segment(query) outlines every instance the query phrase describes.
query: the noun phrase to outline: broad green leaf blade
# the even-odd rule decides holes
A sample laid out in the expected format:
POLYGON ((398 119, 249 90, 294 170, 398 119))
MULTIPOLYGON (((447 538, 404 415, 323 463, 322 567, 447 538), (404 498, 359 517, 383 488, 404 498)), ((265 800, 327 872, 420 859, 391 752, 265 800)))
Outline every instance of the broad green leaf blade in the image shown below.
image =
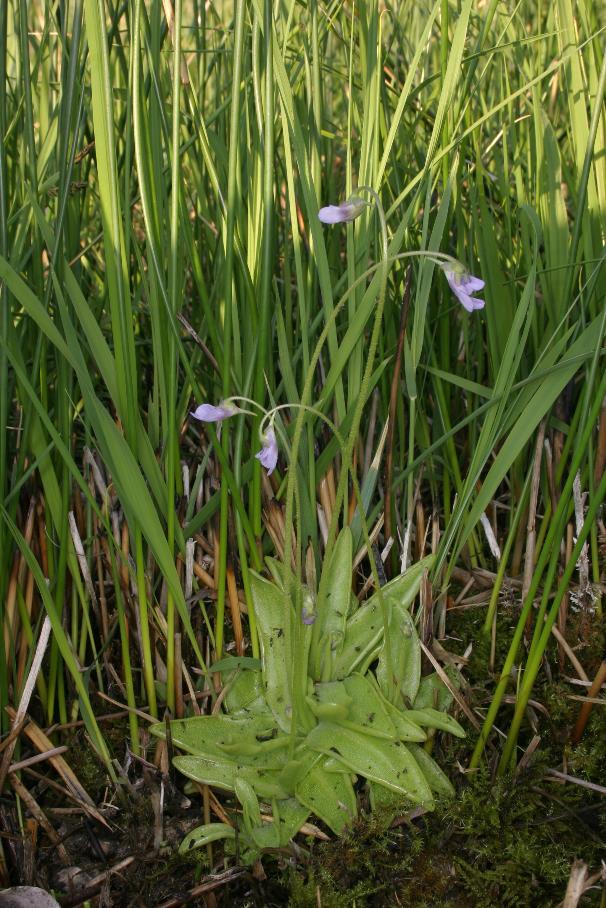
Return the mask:
POLYGON ((322 758, 318 753, 311 751, 303 746, 300 746, 295 753, 294 757, 286 762, 281 772, 279 781, 288 792, 294 792, 298 784, 322 758))
POLYGON ((377 680, 384 694, 388 698, 393 690, 394 704, 401 704, 403 697, 406 704, 412 704, 417 694, 421 676, 421 650, 415 624, 406 607, 393 601, 389 623, 390 645, 388 650, 384 641, 379 654, 379 658, 376 673, 377 680))
POLYGON ((261 661, 255 658, 244 656, 227 656, 210 666, 208 670, 210 673, 217 672, 226 672, 238 669, 249 670, 257 670, 261 669, 261 661))
MULTIPOLYGON (((174 745, 194 755, 224 757, 228 755, 234 759, 250 762, 258 758, 271 761, 271 745, 278 744, 277 750, 288 745, 288 738, 283 736, 276 742, 276 726, 270 714, 263 716, 250 716, 246 718, 234 718, 224 715, 205 715, 170 721, 171 738, 174 745)), ((150 727, 151 733, 161 738, 166 738, 166 727, 164 723, 157 723, 150 727)), ((276 767, 280 766, 285 760, 278 755, 274 762, 276 767)))
POLYGON ((295 798, 290 798, 283 800, 274 800, 272 804, 274 825, 278 827, 278 841, 280 847, 285 847, 307 821, 310 812, 308 808, 295 798))
MULTIPOLYGON (((435 671, 431 674, 424 676, 421 680, 417 694, 413 702, 413 709, 421 709, 427 707, 432 707, 442 712, 446 712, 453 701, 453 697, 447 687, 435 671)), ((452 682, 458 687, 458 683, 451 677, 452 682)))
POLYGON ((307 735, 307 745, 311 748, 340 760, 343 764, 362 777, 378 782, 388 788, 406 795, 412 802, 428 805, 432 802, 431 792, 416 762, 407 749, 406 745, 399 741, 393 742, 371 737, 366 734, 339 726, 335 724, 322 722, 307 735))
MULTIPOLYGON (((262 827, 261 811, 258 798, 249 782, 241 777, 235 778, 234 788, 234 792, 243 809, 243 818, 246 831, 255 842, 255 829, 262 827)), ((275 839, 274 848, 278 843, 278 837, 276 833, 275 839)))
MULTIPOLYGON (((428 737, 420 726, 409 718, 409 710, 403 710, 390 702, 380 689, 377 682, 375 680, 375 688, 388 715, 395 729, 397 740, 416 742, 422 742, 428 737)), ((372 679, 372 674, 365 677, 372 679)))
POLYGON ((290 673, 292 662, 292 654, 291 645, 292 607, 286 595, 279 587, 252 572, 251 577, 251 585, 261 650, 262 670, 266 699, 281 729, 289 732, 292 709, 292 685, 290 673))
POLYGON ((223 758, 206 758, 199 756, 179 756, 174 759, 174 766, 185 775, 195 781, 221 789, 233 792, 236 779, 242 779, 250 784, 258 796, 262 798, 286 798, 289 794, 279 782, 279 771, 274 769, 260 768, 223 758))
POLYGON ((413 806, 412 802, 404 795, 400 792, 394 791, 374 781, 369 782, 370 805, 372 812, 380 817, 383 824, 390 825, 397 816, 405 812, 413 806))
POLYGON ((235 716, 254 714, 256 715, 271 714, 270 710, 264 695, 264 690, 261 672, 253 671, 238 671, 232 680, 227 681, 228 689, 225 698, 225 704, 228 711, 235 716))
POLYGON ((435 728, 445 731, 457 737, 462 738, 466 736, 464 729, 461 726, 453 717, 447 714, 430 707, 426 707, 421 709, 407 710, 405 716, 413 722, 422 727, 435 728))
MULTIPOLYGON (((384 628, 379 594, 375 593, 366 603, 362 605, 348 621, 342 651, 335 656, 332 677, 337 680, 345 678, 357 669, 364 670, 377 655, 380 649, 384 628)), ((414 600, 419 590, 424 572, 430 569, 433 563, 433 556, 428 556, 388 583, 380 590, 384 605, 388 610, 393 605, 402 608, 408 608, 414 600)))
POLYGON ((332 552, 322 571, 327 571, 327 576, 322 578, 319 589, 327 591, 325 596, 317 600, 317 618, 313 629, 312 650, 319 648, 320 664, 320 675, 324 680, 330 677, 330 662, 334 651, 338 652, 342 647, 350 601, 352 564, 352 535, 349 527, 345 527, 339 534, 332 552))
POLYGON ((454 787, 446 775, 438 765, 431 755, 423 748, 412 743, 408 748, 418 765, 432 791, 436 794, 445 797, 452 797, 455 793, 454 787))
POLYGON ((349 718, 354 722, 360 725, 364 725, 376 730, 382 731, 394 738, 396 737, 396 728, 384 706, 383 701, 370 679, 360 674, 352 674, 342 682, 345 689, 352 700, 349 712, 349 718))
POLYGON ((179 854, 186 854, 190 851, 196 848, 201 848, 215 841, 227 840, 234 840, 236 832, 234 828, 225 823, 211 823, 197 827, 185 836, 179 847, 179 854))
POLYGON ((314 814, 320 818, 335 834, 340 834, 348 823, 357 817, 357 807, 356 798, 349 774, 325 772, 324 763, 320 763, 311 769, 308 773, 296 787, 296 798, 314 814))

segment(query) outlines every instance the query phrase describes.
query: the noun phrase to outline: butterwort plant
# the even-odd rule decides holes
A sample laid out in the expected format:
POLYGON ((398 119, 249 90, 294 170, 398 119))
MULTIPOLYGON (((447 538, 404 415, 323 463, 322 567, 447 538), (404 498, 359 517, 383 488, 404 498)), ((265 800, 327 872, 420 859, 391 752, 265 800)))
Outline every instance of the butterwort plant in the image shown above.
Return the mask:
MULTIPOLYGON (((242 807, 236 828, 226 823, 208 823, 191 831, 180 846, 183 853, 221 839, 249 864, 265 849, 285 848, 311 815, 321 820, 337 835, 359 815, 358 795, 363 783, 372 809, 393 815, 412 806, 431 811, 437 798, 453 797, 454 791, 446 775, 422 745, 439 730, 461 738, 465 732, 448 711, 452 694, 435 673, 422 677, 422 652, 414 621, 410 611, 434 556, 429 556, 399 575, 361 604, 352 591, 354 544, 351 528, 345 526, 325 560, 317 593, 292 574, 288 565, 267 558, 271 581, 251 571, 251 586, 260 637, 260 660, 228 656, 210 668, 225 673, 224 713, 177 719, 170 723, 171 742, 180 752, 173 765, 193 781, 233 792, 242 807), (390 618, 386 626, 380 615, 385 607, 390 618), (393 639, 388 647, 385 632, 393 639)), ((151 726, 151 733, 166 739, 166 722, 151 726)))
MULTIPOLYGON (((171 723, 172 742, 186 754, 175 759, 175 765, 193 780, 233 791, 242 806, 242 824, 237 832, 250 860, 265 847, 283 847, 312 813, 338 834, 357 814, 356 778, 367 783, 372 808, 394 809, 394 801, 431 809, 435 795, 449 796, 454 792, 447 778, 421 744, 437 728, 462 737, 463 729, 443 711, 450 694, 437 676, 421 677, 421 648, 409 609, 434 558, 424 559, 371 596, 362 607, 351 593, 354 546, 352 530, 345 526, 328 545, 317 592, 292 573, 290 552, 285 551, 282 563, 267 561, 273 581, 251 573, 251 587, 261 644, 261 663, 240 674, 241 665, 221 663, 221 670, 235 668, 225 701, 227 715, 190 718, 171 723), (274 814, 271 825, 263 820, 262 810, 274 814)), ((357 409, 347 442, 342 445, 344 465, 334 513, 339 513, 362 408, 366 400, 385 298, 389 260, 385 217, 378 195, 368 187, 381 223, 381 277, 373 331, 357 409)), ((270 474, 278 460, 276 417, 283 404, 264 414, 260 428, 261 450, 255 455, 270 474)), ((317 412, 310 403, 315 365, 330 325, 327 321, 314 351, 301 399, 291 454, 294 463, 304 411, 317 412)), ((354 221, 369 204, 354 196, 340 205, 328 206, 319 214, 324 224, 354 221)), ((470 297, 475 288, 463 279, 464 267, 450 256, 422 251, 404 253, 404 257, 424 256, 458 278, 457 287, 470 297)), ((235 831, 226 825, 208 824, 190 833, 181 848, 200 847, 217 838, 235 839, 235 831)), ((197 419, 209 416, 217 422, 241 412, 237 396, 193 412, 197 419)), ((296 471, 290 471, 287 489, 287 526, 292 508, 296 471)), ((346 293, 331 313, 333 320, 348 298, 346 293)), ((165 736, 165 725, 156 725, 152 733, 165 736)))

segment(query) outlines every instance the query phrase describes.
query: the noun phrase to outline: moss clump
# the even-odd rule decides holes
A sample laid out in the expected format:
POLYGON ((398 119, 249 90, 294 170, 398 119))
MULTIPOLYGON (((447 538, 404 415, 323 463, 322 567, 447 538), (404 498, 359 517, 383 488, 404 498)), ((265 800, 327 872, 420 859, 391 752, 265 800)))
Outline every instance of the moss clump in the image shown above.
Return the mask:
MULTIPOLYGON (((343 839, 314 847, 307 873, 291 873, 289 908, 316 908, 319 896, 323 908, 368 908, 393 904, 422 908, 528 908, 549 908, 562 900, 574 856, 585 859, 591 867, 598 865, 604 848, 600 825, 602 805, 587 792, 555 786, 553 792, 532 775, 520 780, 505 779, 494 783, 482 773, 465 781, 456 798, 414 824, 382 831, 375 820, 357 823, 343 839)), ((584 896, 584 908, 599 904, 599 894, 589 893, 584 896)))

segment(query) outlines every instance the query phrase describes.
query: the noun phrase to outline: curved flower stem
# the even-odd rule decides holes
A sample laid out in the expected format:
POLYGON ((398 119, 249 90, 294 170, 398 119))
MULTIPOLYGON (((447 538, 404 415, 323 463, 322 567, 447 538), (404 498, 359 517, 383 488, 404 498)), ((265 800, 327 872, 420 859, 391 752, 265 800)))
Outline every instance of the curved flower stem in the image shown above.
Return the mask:
MULTIPOLYGON (((315 371, 321 352, 333 324, 353 292, 378 270, 381 274, 377 309, 369 353, 348 442, 344 448, 343 466, 326 551, 335 540, 339 511, 344 500, 351 458, 359 427, 362 411, 367 399, 384 307, 388 269, 393 262, 415 257, 427 257, 439 266, 457 261, 447 254, 426 250, 416 250, 389 257, 386 222, 383 208, 375 191, 369 187, 359 187, 358 192, 368 191, 376 202, 381 225, 382 245, 382 257, 380 262, 366 270, 357 280, 353 282, 334 307, 321 332, 310 360, 300 401, 299 412, 296 420, 291 448, 290 468, 287 480, 285 516, 285 526, 291 526, 293 521, 293 509, 297 476, 296 466, 307 410, 311 396, 315 371)), ((289 566, 292 558, 292 537, 288 532, 285 539, 284 564, 289 566)), ((382 607, 386 645, 386 656, 390 660, 388 626, 388 617, 382 607)), ((372 557, 371 568, 381 603, 380 583, 372 557)))
MULTIPOLYGON (((359 191, 368 191, 373 197, 376 203, 381 225, 382 243, 382 262, 377 266, 381 274, 379 299, 368 360, 362 382, 360 395, 348 441, 344 448, 343 465, 326 550, 331 548, 336 536, 338 516, 345 493, 353 449, 358 430, 362 412, 367 396, 383 313, 389 263, 387 230, 384 212, 378 196, 371 187, 360 187, 359 191)), ((296 421, 291 452, 291 467, 288 478, 286 499, 285 522, 287 527, 292 524, 294 495, 296 480, 296 469, 291 469, 297 463, 306 410, 311 394, 315 369, 323 346, 334 321, 355 288, 377 269, 373 267, 366 272, 347 291, 334 308, 319 337, 311 359, 301 399, 300 411, 296 421)), ((284 561, 286 566, 290 565, 292 548, 291 535, 287 534, 285 542, 284 561)), ((384 626, 387 658, 390 659, 388 632, 388 616, 384 614, 384 626)), ((402 254, 392 259, 428 254, 422 251, 402 254)), ((323 573, 321 578, 318 600, 323 593, 323 573)), ((376 566, 371 558, 371 568, 376 575, 376 566)), ((380 585, 375 575, 375 582, 380 595, 380 585)))
MULTIPOLYGON (((353 473, 353 452, 358 435, 362 413, 368 397, 374 362, 384 310, 389 264, 387 227, 383 208, 378 195, 372 187, 360 187, 357 192, 366 191, 373 197, 380 223, 382 246, 382 256, 379 268, 380 279, 378 299, 374 323, 359 395, 346 445, 342 457, 342 467, 337 488, 334 508, 325 549, 328 553, 332 550, 336 537, 341 506, 345 507, 349 473, 353 473)), ((391 651, 391 642, 389 636, 389 615, 381 595, 381 586, 375 577, 383 621, 385 653, 388 666, 392 666, 391 651)), ((326 578, 329 572, 322 572, 318 594, 318 602, 321 603, 325 594, 326 578)), ((393 679, 389 675, 388 682, 391 700, 393 679)), ((376 567, 371 556, 371 567, 376 573, 376 567)))
MULTIPOLYGON (((223 403, 228 403, 241 401, 249 404, 255 407, 261 412, 265 413, 265 408, 254 400, 245 396, 235 395, 226 399, 223 403)), ((257 417, 259 415, 252 411, 238 408, 238 412, 257 417)))
MULTIPOLYGON (((313 630, 303 625, 302 606, 302 586, 300 580, 302 573, 300 545, 297 549, 296 566, 296 575, 300 582, 293 591, 295 624, 293 630, 294 685, 292 693, 291 752, 294 752, 295 740, 302 727, 309 729, 313 726, 313 721, 307 724, 306 719, 309 712, 305 700, 307 688, 309 653, 313 630)), ((292 404, 280 404, 268 412, 260 427, 261 434, 266 420, 273 420, 278 411, 286 409, 302 409, 319 418, 329 427, 343 450, 346 443, 333 421, 312 405, 292 404)), ((362 496, 358 481, 354 471, 352 471, 352 485, 360 515, 361 526, 368 552, 371 553, 371 542, 366 518, 364 514, 362 496)), ((297 538, 301 538, 300 504, 298 485, 294 485, 296 512, 297 538)), ((370 558, 371 570, 376 588, 380 597, 380 583, 374 559, 370 558)), ((289 441, 279 426, 278 429, 287 450, 289 441)), ((285 571, 289 571, 289 562, 285 561, 285 571)))
MULTIPOLYGON (((414 250, 385 258, 369 268, 353 283, 348 288, 333 309, 321 332, 311 357, 301 398, 301 405, 305 405, 310 400, 315 370, 323 347, 334 322, 354 291, 378 270, 405 259, 429 257, 437 264, 453 260, 451 256, 424 250, 414 250)), ((301 409, 297 418, 291 446, 291 461, 296 463, 305 419, 305 410, 301 409)), ((287 484, 285 518, 287 523, 292 522, 294 486, 297 477, 293 474, 288 477, 287 484)), ((291 556, 291 547, 287 539, 288 551, 285 551, 284 561, 289 564, 291 556)))
MULTIPOLYGON (((440 265, 444 262, 453 261, 451 256, 424 250, 414 250, 385 258, 365 271, 347 290, 333 309, 323 328, 311 357, 301 398, 301 405, 306 405, 311 396, 315 371, 321 352, 333 324, 354 291, 379 269, 385 269, 394 262, 417 257, 421 258, 426 257, 431 258, 435 263, 440 265)), ((296 421, 291 448, 291 463, 296 463, 305 420, 305 410, 301 408, 296 421)), ((289 475, 287 481, 285 516, 286 525, 292 524, 294 488, 297 478, 294 470, 289 475)), ((291 539, 287 537, 285 547, 284 560, 287 565, 290 561, 292 552, 291 539)))
POLYGON ((259 429, 259 433, 261 438, 266 430, 265 424, 273 425, 275 419, 275 415, 280 411, 287 409, 302 409, 318 417, 327 424, 339 442, 342 443, 342 439, 334 423, 320 410, 313 406, 300 403, 287 403, 278 405, 267 411, 260 424, 259 429))
MULTIPOLYGON (((227 398, 227 402, 232 402, 241 401, 255 406, 259 410, 264 412, 265 408, 254 400, 245 396, 239 395, 234 395, 227 398)), ((248 412, 243 410, 242 410, 242 412, 248 412)))

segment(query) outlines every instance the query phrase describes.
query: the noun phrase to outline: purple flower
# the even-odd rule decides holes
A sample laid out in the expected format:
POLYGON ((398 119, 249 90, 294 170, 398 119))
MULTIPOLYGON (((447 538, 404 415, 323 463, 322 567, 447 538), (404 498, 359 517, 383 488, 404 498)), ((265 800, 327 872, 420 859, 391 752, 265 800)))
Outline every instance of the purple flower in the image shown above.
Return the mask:
POLYGON ((482 309, 485 305, 485 301, 472 296, 473 292, 480 291, 485 286, 485 282, 481 279, 472 275, 464 269, 462 265, 452 262, 448 262, 443 268, 446 277, 449 284, 455 295, 469 313, 477 309, 482 309))
POLYGON ((316 602, 315 597, 309 590, 305 590, 302 603, 301 616, 302 623, 307 626, 310 626, 314 624, 316 620, 316 602))
POLYGON ((203 422, 212 423, 217 423, 234 415, 240 411, 235 405, 226 402, 221 402, 219 406, 215 406, 210 404, 200 404, 190 415, 203 422))
POLYGON ((331 205, 321 208, 319 212, 319 217, 320 221, 326 224, 333 224, 352 221, 361 214, 363 210, 367 207, 368 203, 359 197, 351 196, 349 199, 339 205, 331 205))
POLYGON ((271 425, 262 437, 262 449, 254 455, 266 469, 268 477, 273 472, 276 466, 278 458, 278 447, 275 433, 271 425))

